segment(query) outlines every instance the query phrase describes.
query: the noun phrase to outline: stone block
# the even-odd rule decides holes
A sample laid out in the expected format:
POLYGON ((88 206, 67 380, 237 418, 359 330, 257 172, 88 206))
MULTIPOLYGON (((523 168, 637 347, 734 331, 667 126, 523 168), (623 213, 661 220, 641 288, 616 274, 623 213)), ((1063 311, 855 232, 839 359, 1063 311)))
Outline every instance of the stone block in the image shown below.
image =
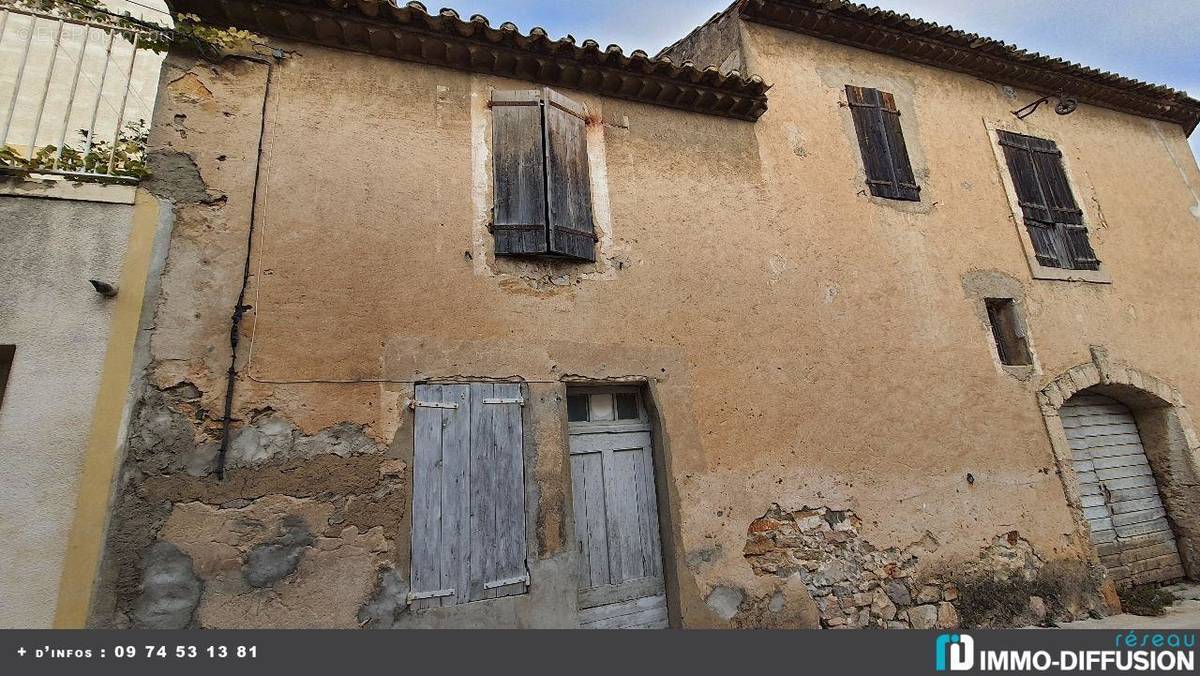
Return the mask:
POLYGON ((938 629, 953 629, 958 627, 960 623, 959 616, 955 607, 950 603, 946 602, 942 602, 937 605, 937 610, 936 621, 938 629))
POLYGON ((933 603, 941 600, 942 595, 942 591, 937 585, 924 585, 918 590, 915 601, 919 604, 924 604, 933 603))
POLYGON ((918 629, 932 629, 936 627, 938 622, 938 610, 937 606, 930 604, 911 607, 906 612, 907 619, 913 628, 918 629))
POLYGON ((885 592, 890 599, 896 606, 903 607, 913 604, 910 592, 908 588, 903 582, 895 581, 890 581, 884 588, 885 592))

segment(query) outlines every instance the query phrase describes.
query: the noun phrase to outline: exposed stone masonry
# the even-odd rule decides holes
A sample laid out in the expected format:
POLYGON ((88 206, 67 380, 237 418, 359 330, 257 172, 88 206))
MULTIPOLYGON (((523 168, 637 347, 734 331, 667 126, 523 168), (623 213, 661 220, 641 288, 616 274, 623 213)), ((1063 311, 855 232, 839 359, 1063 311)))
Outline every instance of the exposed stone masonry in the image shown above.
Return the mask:
POLYGON ((817 507, 790 511, 777 505, 750 525, 743 554, 757 575, 798 576, 815 601, 823 628, 885 628, 950 629, 969 624, 1003 626, 1046 623, 1052 610, 1067 618, 1086 616, 1098 607, 1092 578, 1084 574, 1069 584, 1069 575, 1058 566, 1048 566, 1016 530, 999 536, 982 551, 977 561, 967 563, 952 573, 936 574, 919 567, 921 557, 933 553, 940 543, 930 534, 903 548, 878 549, 861 537, 862 520, 851 511, 817 507), (1055 598, 1048 599, 1036 594, 1043 589, 1055 598))
POLYGON ((132 417, 123 489, 115 512, 106 567, 114 586, 110 615, 100 618, 99 626, 162 628, 285 627, 358 627, 360 606, 368 601, 379 574, 395 565, 395 539, 404 516, 406 463, 388 456, 387 447, 370 437, 362 426, 339 424, 310 435, 270 408, 257 411, 235 431, 228 466, 237 469, 220 482, 213 479, 220 422, 202 404, 202 391, 187 381, 165 388, 148 386, 132 417))

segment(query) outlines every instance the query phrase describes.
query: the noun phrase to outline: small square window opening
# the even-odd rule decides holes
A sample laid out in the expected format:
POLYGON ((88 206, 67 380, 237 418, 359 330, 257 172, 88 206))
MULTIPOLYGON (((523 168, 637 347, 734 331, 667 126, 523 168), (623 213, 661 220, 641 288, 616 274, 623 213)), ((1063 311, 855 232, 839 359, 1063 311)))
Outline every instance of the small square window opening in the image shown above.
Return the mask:
POLYGON ((641 418, 636 394, 630 393, 619 393, 614 395, 616 411, 618 420, 637 420, 641 418))
POLYGON ((587 422, 589 418, 588 399, 587 395, 568 395, 568 422, 587 422))
POLYGON ((1005 366, 1031 366, 1033 362, 1024 328, 1019 318, 1015 301, 1010 298, 987 298, 985 302, 989 320, 993 334, 999 359, 1005 366))
POLYGON ((605 393, 603 394, 594 394, 589 396, 590 417, 590 421, 595 422, 603 422, 616 420, 612 394, 605 393))

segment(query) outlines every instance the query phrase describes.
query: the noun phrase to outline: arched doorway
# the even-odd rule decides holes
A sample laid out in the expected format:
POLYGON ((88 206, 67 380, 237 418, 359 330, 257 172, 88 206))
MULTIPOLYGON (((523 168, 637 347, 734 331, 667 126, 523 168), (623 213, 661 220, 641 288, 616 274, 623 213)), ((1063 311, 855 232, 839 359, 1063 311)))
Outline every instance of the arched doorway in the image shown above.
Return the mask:
POLYGON ((1110 577, 1120 586, 1177 580, 1185 575, 1174 533, 1133 411, 1123 403, 1093 390, 1084 390, 1066 401, 1059 412, 1079 486, 1080 504, 1096 550, 1110 577))

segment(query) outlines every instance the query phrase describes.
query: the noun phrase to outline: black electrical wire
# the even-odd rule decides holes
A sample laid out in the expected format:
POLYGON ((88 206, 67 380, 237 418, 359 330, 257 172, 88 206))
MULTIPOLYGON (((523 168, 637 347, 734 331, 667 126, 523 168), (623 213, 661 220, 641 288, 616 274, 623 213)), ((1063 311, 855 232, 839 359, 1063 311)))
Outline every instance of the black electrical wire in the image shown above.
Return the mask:
MULTIPOLYGON (((84 9, 93 12, 106 15, 131 22, 151 30, 171 32, 175 32, 169 27, 135 18, 127 14, 118 14, 103 8, 95 7, 73 0, 60 0, 64 3, 84 9)), ((153 8, 146 7, 148 10, 153 8)))
POLYGON ((241 55, 226 57, 235 58, 265 64, 268 68, 261 111, 260 128, 256 157, 255 174, 252 188, 250 212, 247 236, 247 247, 239 296, 231 317, 230 338, 231 352, 227 378, 222 428, 221 444, 218 451, 216 472, 218 480, 223 480, 231 433, 233 400, 237 373, 236 368, 240 328, 242 319, 249 306, 245 305, 246 293, 251 272, 251 262, 263 152, 267 124, 268 108, 274 63, 267 59, 241 55))
POLYGON ((148 10, 160 13, 165 15, 169 17, 171 16, 170 12, 143 4, 134 0, 125 0, 126 3, 148 10))

